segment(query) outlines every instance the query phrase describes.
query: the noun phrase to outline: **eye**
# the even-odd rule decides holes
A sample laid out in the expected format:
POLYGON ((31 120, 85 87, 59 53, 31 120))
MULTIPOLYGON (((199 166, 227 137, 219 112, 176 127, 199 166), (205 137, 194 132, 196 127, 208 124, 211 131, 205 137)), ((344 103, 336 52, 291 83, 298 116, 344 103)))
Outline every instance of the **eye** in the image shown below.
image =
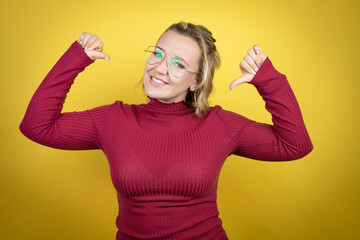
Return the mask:
POLYGON ((152 52, 154 53, 153 54, 158 58, 163 58, 163 53, 157 50, 156 50, 152 52))
POLYGON ((185 68, 184 64, 182 64, 179 60, 173 59, 172 64, 174 67, 184 69, 185 68))

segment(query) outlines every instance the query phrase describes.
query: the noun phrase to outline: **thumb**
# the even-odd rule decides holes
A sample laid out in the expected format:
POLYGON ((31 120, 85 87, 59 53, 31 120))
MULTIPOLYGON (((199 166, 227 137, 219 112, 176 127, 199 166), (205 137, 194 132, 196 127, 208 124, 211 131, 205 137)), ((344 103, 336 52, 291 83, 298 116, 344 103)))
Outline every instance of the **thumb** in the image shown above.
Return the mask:
POLYGON ((92 60, 100 59, 104 59, 109 61, 110 59, 110 58, 106 53, 92 50, 85 50, 85 51, 89 56, 92 60))
POLYGON ((250 82, 252 78, 253 77, 247 74, 242 75, 240 78, 238 78, 231 82, 230 86, 229 87, 230 90, 233 90, 236 86, 246 82, 250 82))
POLYGON ((97 59, 104 59, 108 61, 110 61, 110 57, 105 53, 96 51, 94 54, 94 57, 97 59))

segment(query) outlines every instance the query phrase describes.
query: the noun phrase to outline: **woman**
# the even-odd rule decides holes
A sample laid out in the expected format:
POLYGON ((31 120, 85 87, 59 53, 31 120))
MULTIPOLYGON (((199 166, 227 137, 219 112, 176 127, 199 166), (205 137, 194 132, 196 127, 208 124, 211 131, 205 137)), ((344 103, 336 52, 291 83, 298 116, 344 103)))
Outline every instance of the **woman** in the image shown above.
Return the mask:
POLYGON ((97 59, 110 58, 103 51, 102 41, 95 35, 84 33, 72 44, 47 75, 33 96, 20 127, 21 132, 30 139, 44 145, 56 148, 73 150, 88 149, 102 149, 108 159, 113 184, 117 191, 119 211, 116 223, 118 228, 117 239, 228 239, 218 215, 216 196, 218 177, 225 159, 232 154, 259 160, 280 161, 299 159, 311 152, 312 144, 303 121, 296 99, 284 75, 276 71, 271 62, 257 45, 250 49, 240 65, 243 76, 231 83, 230 89, 241 83, 247 82, 254 85, 266 103, 266 108, 272 115, 273 125, 255 122, 235 113, 223 109, 219 106, 209 107, 207 100, 212 89, 213 70, 221 64, 212 34, 204 26, 180 22, 169 27, 159 39, 155 47, 149 47, 146 51, 146 64, 142 80, 149 103, 136 105, 117 101, 111 104, 80 112, 61 113, 66 96, 76 76, 97 59))

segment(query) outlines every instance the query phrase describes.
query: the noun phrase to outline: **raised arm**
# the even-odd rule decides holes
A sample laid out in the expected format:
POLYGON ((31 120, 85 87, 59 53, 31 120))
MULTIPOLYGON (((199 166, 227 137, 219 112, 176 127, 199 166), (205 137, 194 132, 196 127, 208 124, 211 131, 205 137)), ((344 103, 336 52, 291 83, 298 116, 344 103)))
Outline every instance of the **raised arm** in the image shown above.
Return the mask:
POLYGON ((304 123, 298 103, 285 75, 278 72, 273 66, 271 61, 262 52, 258 46, 254 46, 254 51, 248 51, 249 54, 240 65, 244 74, 240 79, 235 80, 232 84, 232 88, 238 84, 244 82, 254 85, 265 102, 265 106, 272 116, 273 125, 255 122, 237 114, 229 112, 225 112, 225 118, 232 129, 233 134, 231 141, 233 145, 233 154, 260 160, 279 161, 300 159, 312 151, 313 146, 304 123), (252 70, 256 70, 256 74, 252 74, 252 70))
MULTIPOLYGON (((101 57, 93 54, 97 50, 88 50, 85 52, 81 45, 80 40, 86 40, 85 44, 91 44, 91 38, 84 39, 84 34, 82 34, 79 40, 75 41, 61 57, 46 76, 31 99, 24 117, 20 125, 20 131, 28 138, 40 144, 55 148, 72 150, 89 149, 94 149, 98 148, 96 127, 94 123, 94 115, 97 120, 98 116, 108 109, 109 106, 103 106, 88 111, 61 113, 67 94, 77 75, 81 72, 96 59, 101 57)), ((93 49, 97 42, 93 41, 93 49)), ((102 58, 106 58, 103 53, 102 58)))

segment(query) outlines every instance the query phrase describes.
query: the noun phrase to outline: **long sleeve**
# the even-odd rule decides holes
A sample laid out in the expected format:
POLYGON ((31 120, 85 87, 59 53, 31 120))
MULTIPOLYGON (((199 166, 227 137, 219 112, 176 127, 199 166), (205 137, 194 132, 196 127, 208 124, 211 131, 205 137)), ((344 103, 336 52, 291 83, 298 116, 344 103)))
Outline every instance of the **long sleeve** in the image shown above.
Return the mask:
POLYGON ((254 85, 265 102, 265 108, 271 113, 273 125, 257 122, 246 118, 238 114, 227 111, 223 114, 223 120, 227 123, 230 134, 233 154, 259 160, 276 161, 295 160, 303 157, 312 151, 313 146, 304 123, 298 103, 285 75, 278 72, 273 66, 268 57, 249 84, 254 85))
POLYGON ((91 115, 91 111, 99 114, 107 109, 107 106, 99 107, 92 110, 76 112, 61 113, 68 92, 75 79, 80 72, 84 71, 85 67, 95 62, 88 57, 76 40, 61 57, 46 76, 31 99, 24 117, 20 125, 20 131, 28 138, 40 144, 55 148, 72 150, 91 149, 99 148, 97 141, 97 133, 94 121, 91 115))

